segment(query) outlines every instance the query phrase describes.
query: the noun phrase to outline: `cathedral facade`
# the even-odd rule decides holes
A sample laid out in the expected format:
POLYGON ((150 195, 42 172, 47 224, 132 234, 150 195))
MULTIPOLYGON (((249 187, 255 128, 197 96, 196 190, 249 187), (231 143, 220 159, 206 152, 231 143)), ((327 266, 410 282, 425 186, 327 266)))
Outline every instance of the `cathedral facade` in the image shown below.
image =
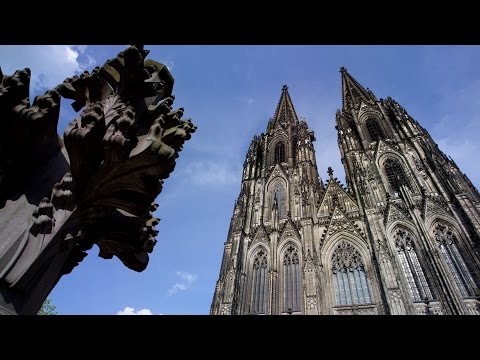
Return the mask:
POLYGON ((315 137, 306 122, 297 117, 287 86, 284 86, 274 117, 269 121, 265 133, 254 137, 246 155, 240 193, 235 204, 210 314, 234 314, 480 314, 480 194, 451 158, 444 154, 426 131, 393 98, 377 99, 371 91, 362 86, 342 67, 342 109, 335 113, 339 147, 346 174, 346 186, 335 178, 332 169, 328 169, 329 179, 324 182, 319 176, 313 144, 315 137))

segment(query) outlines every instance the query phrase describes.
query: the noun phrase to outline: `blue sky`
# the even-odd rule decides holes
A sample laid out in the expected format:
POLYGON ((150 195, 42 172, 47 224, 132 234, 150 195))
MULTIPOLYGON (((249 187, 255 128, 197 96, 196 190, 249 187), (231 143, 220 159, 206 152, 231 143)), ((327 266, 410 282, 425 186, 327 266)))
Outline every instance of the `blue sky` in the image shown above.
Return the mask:
MULTIPOLYGON (((325 180, 327 167, 332 166, 338 179, 345 179, 336 141, 335 112, 341 105, 341 82, 339 68, 343 65, 365 87, 370 88, 378 98, 393 97, 426 129, 444 152, 452 157, 478 188, 480 184, 480 171, 475 160, 480 154, 477 135, 480 131, 480 46, 474 46, 153 46, 145 45, 151 51, 149 58, 167 64, 174 77, 175 108, 185 107, 184 118, 191 118, 198 128, 180 154, 175 171, 165 182, 164 188, 157 201, 160 205, 155 215, 160 218, 158 241, 145 272, 137 273, 125 268, 118 259, 104 260, 98 257, 98 249, 95 245, 85 259, 72 273, 63 277, 50 295, 60 314, 115 314, 119 313, 164 314, 208 314, 217 278, 234 202, 239 193, 243 160, 253 135, 264 132, 269 117, 273 116, 283 84, 287 84, 298 115, 305 118, 317 136, 315 146, 320 174, 325 180)), ((61 82, 64 78, 102 64, 126 46, 56 46, 0 46, 0 65, 5 75, 27 66, 32 70, 31 96, 37 95, 61 82)), ((58 130, 60 134, 76 115, 67 101, 63 100, 58 130)))

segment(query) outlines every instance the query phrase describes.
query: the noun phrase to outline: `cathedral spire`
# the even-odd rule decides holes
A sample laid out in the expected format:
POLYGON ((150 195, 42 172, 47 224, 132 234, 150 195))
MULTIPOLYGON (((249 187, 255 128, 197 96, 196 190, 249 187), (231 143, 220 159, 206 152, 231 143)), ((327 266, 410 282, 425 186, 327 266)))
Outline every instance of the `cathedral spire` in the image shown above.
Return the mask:
POLYGON ((282 89, 282 93, 279 101, 273 118, 270 123, 271 123, 271 129, 275 128, 278 123, 286 123, 295 124, 299 122, 298 118, 293 105, 292 101, 288 92, 288 85, 283 85, 282 89))
POLYGON ((342 78, 342 107, 343 111, 349 111, 353 108, 354 109, 358 109, 362 101, 374 104, 376 100, 374 95, 368 88, 366 89, 355 80, 347 71, 346 67, 341 67, 340 70, 342 78))

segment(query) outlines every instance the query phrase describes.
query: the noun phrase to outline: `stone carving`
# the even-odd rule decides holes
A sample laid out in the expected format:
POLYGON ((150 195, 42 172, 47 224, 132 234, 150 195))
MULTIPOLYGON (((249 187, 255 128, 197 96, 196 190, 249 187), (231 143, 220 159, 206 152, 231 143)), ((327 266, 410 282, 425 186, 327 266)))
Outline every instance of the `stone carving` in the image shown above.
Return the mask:
POLYGON ((31 106, 28 99, 30 79, 30 69, 17 70, 12 76, 3 75, 0 68, 0 118, 2 122, 2 130, 0 134, 0 205, 1 207, 6 196, 10 195, 17 190, 16 184, 34 167, 60 150, 60 145, 57 134, 57 125, 60 107, 60 94, 56 91, 48 91, 43 95, 35 97, 31 106))
POLYGON ((334 310, 334 315, 354 315, 354 313, 353 309, 343 309, 339 310, 341 309, 336 310, 338 309, 334 310))
MULTIPOLYGON (((64 145, 70 159, 70 169, 54 187, 50 195, 41 201, 31 220, 29 228, 17 241, 18 249, 6 263, 0 271, 0 278, 8 287, 18 313, 35 313, 51 289, 62 275, 70 272, 86 255, 85 251, 96 243, 100 249, 99 256, 107 259, 116 256, 128 267, 136 271, 143 271, 148 263, 148 253, 152 252, 157 234, 155 226, 160 221, 152 215, 157 205, 152 202, 162 190, 163 180, 173 171, 178 154, 196 128, 189 119, 182 120, 183 109, 172 110, 173 97, 173 78, 165 65, 144 58, 149 54, 142 46, 132 46, 119 53, 115 59, 107 61, 104 66, 66 80, 54 90, 41 97, 37 97, 31 108, 23 103, 16 108, 21 116, 31 121, 46 121, 56 131, 56 122, 50 119, 58 114, 59 95, 74 100, 73 106, 75 110, 83 109, 80 115, 69 124, 64 135, 64 145)), ((6 79, 5 84, 16 83, 25 78, 25 73, 17 72, 15 81, 6 79)), ((0 111, 7 111, 9 102, 1 100, 0 111)), ((7 94, 15 92, 9 91, 0 92, 0 100, 7 94)))
POLYGON ((402 208, 400 204, 399 203, 397 204, 391 203, 388 209, 388 215, 387 220, 385 224, 386 225, 390 224, 397 220, 402 221, 406 221, 411 222, 411 217, 407 210, 402 208))
POLYGON ((376 308, 371 307, 373 308, 360 308, 355 310, 355 314, 362 315, 377 315, 376 308))
POLYGON ((220 315, 230 315, 231 313, 231 304, 223 304, 220 312, 220 315))
POLYGON ((415 166, 417 170, 425 181, 426 180, 428 179, 428 176, 424 167, 418 158, 413 152, 412 150, 411 152, 411 156, 415 164, 415 166))
POLYGON ((313 258, 311 254, 310 249, 309 250, 308 248, 307 253, 305 260, 305 264, 304 268, 305 272, 312 272, 315 270, 314 267, 314 263, 313 258))
POLYGON ((307 309, 317 309, 317 299, 315 298, 307 298, 306 305, 307 305, 307 309))
POLYGON ((465 306, 466 306, 467 314, 472 315, 480 315, 480 303, 478 300, 474 299, 467 299, 469 300, 464 300, 465 306))
POLYGON ((365 235, 358 227, 355 223, 348 219, 342 211, 337 207, 334 211, 332 217, 331 215, 331 219, 327 232, 326 237, 329 237, 339 232, 345 231, 358 236, 365 239, 365 235))
POLYGON ((441 214, 447 213, 446 206, 445 206, 438 201, 437 201, 432 197, 426 197, 425 201, 426 203, 425 209, 424 212, 424 216, 426 219, 432 216, 432 215, 441 214))

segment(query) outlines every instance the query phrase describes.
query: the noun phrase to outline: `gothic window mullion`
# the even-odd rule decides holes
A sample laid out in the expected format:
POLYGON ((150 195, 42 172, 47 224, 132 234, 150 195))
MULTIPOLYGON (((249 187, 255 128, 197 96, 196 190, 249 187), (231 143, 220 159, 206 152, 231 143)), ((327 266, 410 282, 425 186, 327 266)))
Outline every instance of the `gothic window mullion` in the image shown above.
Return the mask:
POLYGON ((370 291, 368 284, 367 276, 365 271, 362 271, 361 273, 361 277, 363 286, 362 286, 364 294, 366 293, 367 295, 365 298, 365 302, 367 303, 371 303, 372 301, 372 299, 370 291))
POLYGON ((340 295, 340 291, 338 277, 338 271, 336 270, 334 270, 333 275, 334 284, 335 294, 336 304, 341 304, 340 295))
POLYGON ((332 260, 333 264, 332 273, 335 290, 335 300, 337 305, 350 305, 354 307, 358 304, 364 304, 371 303, 371 299, 367 280, 363 263, 360 255, 357 249, 352 245, 347 242, 342 241, 335 250, 332 256, 332 260))
POLYGON ((386 176, 391 188, 395 192, 400 193, 400 183, 403 183, 409 187, 409 183, 401 165, 397 159, 388 158, 384 164, 384 168, 386 176))
POLYGON ((419 301, 421 300, 421 296, 419 291, 418 286, 414 279, 413 270, 410 266, 408 261, 407 258, 406 252, 403 246, 402 247, 398 249, 398 254, 402 268, 404 272, 410 292, 414 300, 415 301, 419 301))
POLYGON ((297 294, 299 290, 298 287, 297 280, 296 282, 297 278, 296 266, 294 262, 294 259, 292 259, 292 280, 291 278, 293 288, 292 295, 292 310, 298 310, 297 298, 297 294))
POLYGON ((264 268, 261 268, 260 271, 260 291, 259 304, 258 311, 259 313, 263 313, 264 301, 264 291, 261 291, 264 289, 265 283, 265 275, 264 268))
POLYGON ((284 311, 297 311, 301 310, 301 304, 300 306, 301 296, 300 277, 298 251, 292 245, 284 252, 283 262, 284 284, 284 311))
POLYGON ((475 295, 475 282, 463 257, 456 244, 457 240, 455 233, 445 224, 441 223, 437 223, 434 227, 433 231, 434 237, 440 249, 440 251, 455 283, 460 292, 462 297, 467 297, 475 295))
POLYGON ((457 275, 458 280, 457 285, 459 286, 463 296, 467 297, 472 295, 471 289, 470 285, 474 283, 463 260, 458 251, 455 244, 453 243, 447 246, 447 251, 450 258, 455 268, 455 272, 457 275))
POLYGON ((358 303, 359 300, 358 295, 357 288, 355 285, 354 270, 353 268, 349 268, 348 270, 347 268, 347 274, 349 281, 349 290, 351 295, 352 303, 354 304, 358 303))
POLYGON ((372 118, 371 118, 366 121, 366 125, 368 133, 370 137, 371 141, 377 141, 384 138, 384 135, 382 130, 377 120, 372 118))
POLYGON ((411 251, 415 252, 416 251, 412 248, 408 249, 407 249, 405 253, 407 262, 408 262, 408 266, 412 269, 412 275, 417 289, 419 293, 420 299, 418 300, 422 300, 424 299, 426 295, 423 288, 418 275, 416 266, 413 263, 411 256, 411 251))
POLYGON ((356 268, 354 271, 355 282, 355 286, 357 290, 357 294, 359 303, 367 302, 366 301, 366 297, 364 293, 363 285, 361 279, 361 277, 359 269, 356 268))
POLYGON ((265 298, 267 293, 266 290, 266 276, 267 262, 266 253, 261 249, 254 258, 252 276, 252 304, 251 313, 265 313, 265 298))
POLYGON ((345 268, 342 272, 342 277, 344 288, 346 299, 346 304, 352 304, 352 300, 350 290, 350 288, 348 276, 348 270, 346 269, 345 268))
POLYGON ((297 289, 295 293, 296 305, 297 309, 301 310, 301 298, 302 292, 300 266, 298 256, 297 256, 295 265, 295 270, 296 274, 295 281, 297 289))
POLYGON ((288 258, 286 258, 284 262, 285 268, 284 266, 285 272, 285 277, 284 275, 285 280, 284 284, 285 288, 285 309, 283 310, 288 310, 288 309, 290 305, 290 296, 291 290, 290 286, 291 286, 289 273, 290 271, 290 267, 288 263, 288 258))
POLYGON ((285 145, 283 142, 279 142, 275 145, 274 152, 274 158, 275 164, 285 162, 285 145))
POLYGON ((441 252, 445 259, 451 274, 457 287, 458 287, 461 293, 462 297, 468 297, 468 291, 466 288, 466 284, 462 276, 461 271, 456 263, 455 259, 452 255, 450 251, 449 246, 445 244, 440 245, 441 252))

